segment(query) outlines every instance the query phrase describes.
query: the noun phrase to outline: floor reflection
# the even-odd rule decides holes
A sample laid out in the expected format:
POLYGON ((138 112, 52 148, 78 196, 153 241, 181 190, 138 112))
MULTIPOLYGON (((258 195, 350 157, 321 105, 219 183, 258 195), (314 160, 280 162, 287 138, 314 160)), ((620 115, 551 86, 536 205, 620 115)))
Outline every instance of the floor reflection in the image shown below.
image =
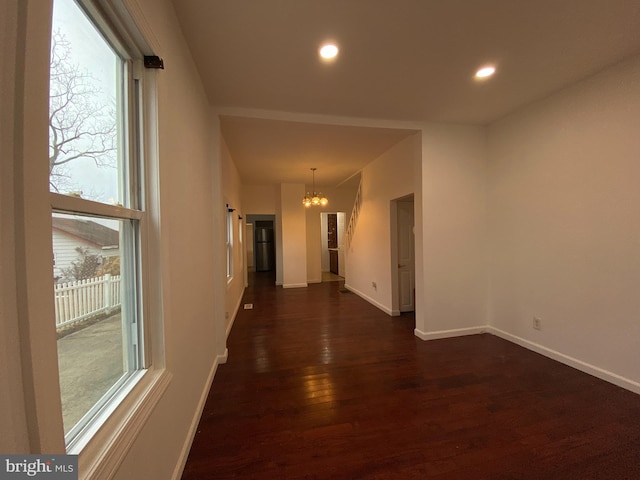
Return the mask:
POLYGON ((319 368, 314 366, 305 367, 302 377, 307 403, 311 404, 318 403, 318 401, 327 402, 331 402, 335 400, 335 385, 329 373, 323 371, 319 368))

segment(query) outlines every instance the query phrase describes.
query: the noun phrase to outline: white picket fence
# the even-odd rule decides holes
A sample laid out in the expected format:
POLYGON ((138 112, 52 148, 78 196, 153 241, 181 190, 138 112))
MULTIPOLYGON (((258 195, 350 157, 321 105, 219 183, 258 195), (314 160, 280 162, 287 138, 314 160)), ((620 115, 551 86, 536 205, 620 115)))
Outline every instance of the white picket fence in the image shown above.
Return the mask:
POLYGON ((121 299, 121 276, 107 274, 103 276, 72 282, 62 283, 55 285, 55 306, 56 328, 58 329, 101 314, 108 314, 120 307, 121 299))

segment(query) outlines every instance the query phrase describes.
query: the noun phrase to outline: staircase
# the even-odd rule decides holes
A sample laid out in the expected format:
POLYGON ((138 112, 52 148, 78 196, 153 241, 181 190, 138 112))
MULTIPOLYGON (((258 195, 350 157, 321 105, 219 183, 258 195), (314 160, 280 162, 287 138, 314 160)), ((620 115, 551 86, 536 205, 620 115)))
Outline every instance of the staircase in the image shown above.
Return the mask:
POLYGON ((345 242, 346 250, 349 250, 351 241, 354 233, 362 201, 362 176, 355 196, 354 204, 345 236, 345 242))

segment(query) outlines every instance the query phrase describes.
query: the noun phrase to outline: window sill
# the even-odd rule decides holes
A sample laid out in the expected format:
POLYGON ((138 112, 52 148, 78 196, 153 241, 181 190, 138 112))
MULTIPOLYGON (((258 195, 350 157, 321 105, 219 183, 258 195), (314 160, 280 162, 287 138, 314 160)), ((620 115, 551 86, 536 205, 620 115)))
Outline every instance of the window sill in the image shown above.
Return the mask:
POLYGON ((104 422, 96 421, 96 426, 85 433, 86 441, 81 440, 67 453, 79 455, 79 478, 83 480, 104 480, 112 478, 124 459, 129 449, 135 440, 171 382, 172 375, 167 369, 141 371, 139 380, 129 390, 122 392, 123 400, 112 409, 104 411, 101 415, 105 418, 104 422))

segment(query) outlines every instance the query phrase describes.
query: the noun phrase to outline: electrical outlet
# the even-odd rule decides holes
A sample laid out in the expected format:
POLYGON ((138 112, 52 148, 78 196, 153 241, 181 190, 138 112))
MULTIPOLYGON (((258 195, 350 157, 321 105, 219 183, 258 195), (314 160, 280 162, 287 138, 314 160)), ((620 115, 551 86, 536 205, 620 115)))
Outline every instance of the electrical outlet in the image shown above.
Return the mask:
POLYGON ((539 318, 534 316, 532 325, 533 329, 540 330, 541 330, 542 326, 541 324, 542 320, 539 318))
POLYGON ((377 286, 376 282, 372 282, 371 284, 375 291, 376 289, 377 291, 377 286))

